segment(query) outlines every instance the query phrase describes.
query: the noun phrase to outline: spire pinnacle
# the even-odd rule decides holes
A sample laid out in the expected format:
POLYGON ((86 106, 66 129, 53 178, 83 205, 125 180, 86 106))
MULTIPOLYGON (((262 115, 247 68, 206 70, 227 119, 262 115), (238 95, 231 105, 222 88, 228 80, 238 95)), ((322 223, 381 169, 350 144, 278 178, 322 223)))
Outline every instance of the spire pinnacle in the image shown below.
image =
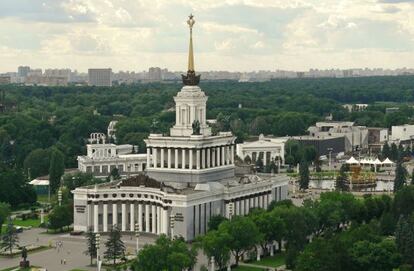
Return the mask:
POLYGON ((188 19, 187 23, 190 29, 189 53, 188 56, 188 66, 187 75, 182 75, 183 84, 192 86, 194 85, 198 85, 198 84, 200 80, 200 75, 195 75, 194 60, 193 46, 192 33, 193 27, 195 23, 194 17, 191 13, 188 19))

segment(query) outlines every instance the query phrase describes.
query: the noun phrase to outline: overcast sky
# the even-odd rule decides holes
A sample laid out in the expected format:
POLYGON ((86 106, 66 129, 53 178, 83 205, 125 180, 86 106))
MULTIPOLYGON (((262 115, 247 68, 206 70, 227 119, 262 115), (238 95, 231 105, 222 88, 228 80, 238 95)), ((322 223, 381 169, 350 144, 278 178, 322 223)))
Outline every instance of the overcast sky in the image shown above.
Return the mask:
POLYGON ((171 70, 186 70, 188 42, 188 28, 185 22, 191 12, 195 14, 196 24, 194 30, 195 62, 196 70, 224 70, 239 71, 284 69, 289 70, 306 70, 310 68, 341 68, 382 67, 387 68, 414 67, 414 0, 199 0, 195 1, 185 0, 0 0, 0 72, 15 71, 17 66, 22 65, 43 68, 70 68, 85 71, 91 67, 110 67, 114 70, 146 70, 151 66, 167 67, 171 70))

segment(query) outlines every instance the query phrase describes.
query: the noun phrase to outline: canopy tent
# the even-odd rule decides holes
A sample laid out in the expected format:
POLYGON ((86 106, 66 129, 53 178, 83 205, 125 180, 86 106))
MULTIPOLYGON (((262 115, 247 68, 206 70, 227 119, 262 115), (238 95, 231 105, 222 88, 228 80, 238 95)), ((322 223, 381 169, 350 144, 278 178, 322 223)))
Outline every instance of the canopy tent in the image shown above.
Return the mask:
POLYGON ((388 158, 386 158, 382 163, 382 165, 391 165, 389 166, 396 164, 388 158))
POLYGON ((345 162, 348 164, 359 164, 359 161, 357 160, 353 157, 352 157, 345 162))
POLYGON ((372 164, 377 165, 382 165, 382 163, 377 157, 372 163, 372 164))

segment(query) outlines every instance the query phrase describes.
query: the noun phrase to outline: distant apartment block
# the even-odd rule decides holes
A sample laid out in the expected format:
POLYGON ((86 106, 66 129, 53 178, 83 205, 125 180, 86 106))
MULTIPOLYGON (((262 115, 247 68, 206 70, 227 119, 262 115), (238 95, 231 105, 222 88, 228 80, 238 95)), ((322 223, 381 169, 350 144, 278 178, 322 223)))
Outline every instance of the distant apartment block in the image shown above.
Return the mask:
POLYGON ((112 69, 108 68, 104 69, 89 69, 88 72, 88 84, 91 86, 108 87, 112 86, 112 69))
POLYGON ((24 77, 28 76, 28 73, 29 75, 31 69, 30 68, 29 66, 19 66, 18 69, 17 75, 20 77, 24 77))
POLYGON ((6 75, 0 75, 0 84, 10 84, 11 82, 11 77, 6 75))
POLYGON ((149 69, 148 76, 148 80, 156 82, 157 81, 161 81, 162 79, 162 72, 161 68, 157 67, 152 67, 150 68, 149 69))
POLYGON ((50 76, 39 75, 35 74, 36 75, 30 75, 26 77, 25 81, 25 85, 29 85, 48 86, 67 86, 68 81, 68 77, 50 76))

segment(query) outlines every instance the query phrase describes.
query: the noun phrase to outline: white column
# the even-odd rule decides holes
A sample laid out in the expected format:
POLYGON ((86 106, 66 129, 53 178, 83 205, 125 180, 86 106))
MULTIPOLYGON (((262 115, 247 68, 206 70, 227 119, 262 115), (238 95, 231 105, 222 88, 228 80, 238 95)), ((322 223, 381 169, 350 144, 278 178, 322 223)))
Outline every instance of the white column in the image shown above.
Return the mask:
POLYGON ((250 210, 250 203, 249 205, 250 200, 249 199, 245 199, 246 213, 246 215, 248 215, 250 211, 249 208, 250 210))
POLYGON ((153 162, 153 167, 156 168, 157 168, 158 164, 157 166, 157 148, 153 148, 152 150, 153 162))
POLYGON ((126 230, 126 204, 124 203, 122 203, 121 208, 121 218, 122 222, 121 229, 124 233, 126 230))
POLYGON ((108 230, 108 206, 105 202, 103 205, 103 232, 107 232, 108 230))
POLYGON ((182 169, 185 169, 185 165, 186 161, 185 157, 186 155, 186 150, 184 149, 182 149, 182 169))
POLYGON ((223 147, 225 146, 221 147, 221 165, 225 165, 225 147, 223 147))
POLYGON ((198 148, 196 151, 196 169, 200 169, 200 151, 198 148))
POLYGON ((207 150, 203 148, 201 151, 201 168, 205 169, 206 167, 205 150, 207 150))
POLYGON ((206 149, 207 153, 207 168, 210 168, 211 152, 211 148, 208 148, 206 149))
POLYGON ((240 215, 240 200, 236 200, 236 215, 240 215))
POLYGON ((160 156, 161 164, 161 168, 164 168, 164 148, 160 148, 161 155, 160 156))
POLYGON ((254 205, 257 209, 259 207, 259 203, 257 195, 254 199, 254 205))
POLYGON ((245 215, 245 209, 244 200, 242 199, 238 200, 240 201, 240 215, 243 215, 241 216, 245 215))
POLYGON ((117 203, 113 203, 112 218, 113 218, 112 221, 112 226, 115 225, 119 224, 118 223, 117 218, 118 218, 117 213, 117 203))
POLYGON ((267 153, 265 150, 263 153, 263 165, 266 166, 267 164, 267 153))
POLYGON ((231 151, 230 149, 231 155, 230 153, 231 160, 231 164, 234 164, 234 145, 231 145, 231 151))
POLYGON ((217 156, 215 152, 216 148, 213 148, 211 149, 212 153, 211 152, 212 160, 212 167, 215 167, 216 165, 216 156, 217 156))
POLYGON ((156 206, 154 205, 151 206, 152 208, 151 207, 152 211, 151 209, 152 216, 152 233, 154 233, 155 235, 156 231, 156 206))
POLYGON ((134 232, 135 228, 135 207, 134 203, 131 203, 130 206, 130 231, 133 232, 134 232))
POLYGON ((225 147, 226 151, 226 164, 229 165, 230 163, 230 147, 228 146, 225 147))
POLYGON ((142 231, 143 227, 143 215, 142 204, 140 204, 142 203, 138 204, 138 219, 137 219, 139 226, 139 231, 142 231))
POLYGON ((99 218, 98 214, 99 216, 99 207, 98 203, 94 203, 94 231, 95 233, 99 232, 99 219, 97 218, 99 218))
POLYGON ((147 167, 150 168, 151 167, 150 162, 150 148, 147 148, 147 167))
POLYGON ((156 232, 158 235, 161 234, 161 224, 162 226, 161 221, 162 223, 161 207, 159 206, 156 207, 157 211, 157 230, 156 232))
POLYGON ((169 220, 168 214, 168 210, 163 208, 162 211, 163 220, 162 218, 163 226, 162 224, 163 233, 167 235, 168 235, 169 222, 168 218, 169 220))
POLYGON ((219 166, 221 165, 220 156, 220 147, 216 147, 216 165, 219 166))
POLYGON ((148 207, 151 207, 147 204, 145 204, 145 231, 148 232, 149 232, 150 224, 150 216, 149 218, 150 208, 148 207))
POLYGON ((171 150, 172 149, 168 148, 167 153, 167 166, 170 170, 171 166, 171 150))
POLYGON ((176 169, 178 169, 178 163, 179 165, 178 160, 178 150, 176 147, 175 152, 174 164, 176 169))
POLYGON ((189 149, 189 169, 192 170, 193 168, 193 149, 189 149))

